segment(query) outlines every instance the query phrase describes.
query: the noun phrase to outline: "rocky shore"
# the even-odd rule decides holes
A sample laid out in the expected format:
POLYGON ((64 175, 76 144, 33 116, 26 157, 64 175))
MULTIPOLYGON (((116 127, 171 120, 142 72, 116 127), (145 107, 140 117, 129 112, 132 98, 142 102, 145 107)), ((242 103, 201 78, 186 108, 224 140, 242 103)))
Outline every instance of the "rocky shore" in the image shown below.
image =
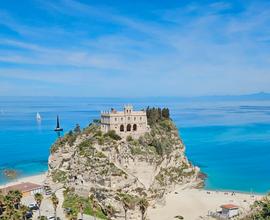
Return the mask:
POLYGON ((87 199, 90 195, 94 197, 103 213, 110 218, 121 219, 125 215, 123 207, 123 200, 128 197, 130 204, 128 214, 130 219, 138 219, 140 215, 140 208, 135 204, 142 198, 146 199, 149 203, 149 205, 153 205, 164 198, 165 194, 174 190, 176 186, 192 183, 194 187, 201 186, 203 181, 198 168, 193 166, 188 160, 185 155, 185 147, 172 120, 168 119, 160 119, 151 124, 151 131, 136 139, 130 136, 125 139, 123 139, 113 132, 102 133, 98 123, 93 123, 83 130, 77 129, 68 133, 68 134, 61 138, 52 146, 49 161, 48 181, 52 185, 60 185, 66 188, 68 192, 70 192, 87 199))

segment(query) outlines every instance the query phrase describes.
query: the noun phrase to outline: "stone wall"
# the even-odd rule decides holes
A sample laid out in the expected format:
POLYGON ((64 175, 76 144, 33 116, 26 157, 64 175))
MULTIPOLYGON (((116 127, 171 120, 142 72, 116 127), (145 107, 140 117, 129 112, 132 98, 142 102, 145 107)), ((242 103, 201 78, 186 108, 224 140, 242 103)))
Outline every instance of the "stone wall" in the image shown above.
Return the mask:
POLYGON ((149 130, 149 127, 147 123, 147 119, 146 112, 144 111, 133 111, 133 107, 129 105, 124 107, 124 111, 117 111, 113 109, 109 112, 102 112, 101 115, 101 130, 105 133, 111 130, 115 130, 115 132, 119 135, 123 137, 130 135, 134 137, 139 136, 143 134, 149 130))

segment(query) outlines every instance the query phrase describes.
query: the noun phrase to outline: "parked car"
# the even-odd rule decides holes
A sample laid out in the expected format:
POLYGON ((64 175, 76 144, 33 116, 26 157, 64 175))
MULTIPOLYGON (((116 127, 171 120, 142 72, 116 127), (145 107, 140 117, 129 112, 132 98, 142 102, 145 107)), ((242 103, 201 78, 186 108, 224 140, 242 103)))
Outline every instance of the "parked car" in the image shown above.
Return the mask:
POLYGON ((70 208, 65 208, 64 211, 67 215, 68 214, 72 213, 72 209, 70 208))
POLYGON ((31 219, 33 215, 34 214, 30 211, 28 211, 25 215, 26 220, 27 219, 31 219))
POLYGON ((45 195, 51 195, 53 193, 50 191, 45 191, 45 195))
POLYGON ((38 208, 37 204, 33 203, 32 203, 28 205, 28 208, 31 210, 38 210, 38 208))

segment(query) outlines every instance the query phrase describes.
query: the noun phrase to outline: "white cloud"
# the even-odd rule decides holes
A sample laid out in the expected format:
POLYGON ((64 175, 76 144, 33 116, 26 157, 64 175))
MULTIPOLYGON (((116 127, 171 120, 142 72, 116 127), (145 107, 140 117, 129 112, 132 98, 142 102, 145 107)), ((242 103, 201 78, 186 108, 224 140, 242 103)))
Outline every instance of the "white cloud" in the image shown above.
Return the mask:
POLYGON ((11 77, 26 80, 34 79, 48 83, 57 83, 74 87, 73 93, 80 95, 81 91, 88 92, 93 88, 96 93, 104 95, 122 95, 124 90, 128 94, 144 95, 146 93, 150 95, 156 94, 160 95, 205 94, 226 93, 230 86, 230 93, 267 90, 266 83, 270 81, 269 73, 269 46, 267 40, 270 32, 268 26, 270 19, 268 8, 257 4, 248 5, 237 14, 223 13, 218 12, 231 9, 234 5, 224 2, 217 2, 206 6, 197 4, 191 4, 181 8, 158 11, 159 20, 136 18, 121 14, 113 9, 107 8, 99 8, 73 1, 59 1, 61 2, 42 1, 42 8, 51 12, 49 16, 56 16, 52 11, 74 18, 73 32, 58 25, 48 25, 49 35, 44 27, 34 27, 15 20, 11 15, 2 13, 0 17, 4 18, 0 23, 4 24, 21 34, 24 37, 20 39, 4 37, 0 38, 0 61, 11 64, 10 70, 6 67, 0 67, 0 76, 11 77), (95 36, 95 28, 91 26, 93 22, 93 17, 106 23, 112 23, 119 27, 110 32, 100 32, 95 36), (55 35, 48 37, 54 30, 58 30, 55 35), (12 66, 20 64, 19 69, 12 66), (57 44, 63 38, 63 43, 57 44), (254 80, 254 75, 259 77, 254 80), (238 87, 241 80, 241 88, 238 87))

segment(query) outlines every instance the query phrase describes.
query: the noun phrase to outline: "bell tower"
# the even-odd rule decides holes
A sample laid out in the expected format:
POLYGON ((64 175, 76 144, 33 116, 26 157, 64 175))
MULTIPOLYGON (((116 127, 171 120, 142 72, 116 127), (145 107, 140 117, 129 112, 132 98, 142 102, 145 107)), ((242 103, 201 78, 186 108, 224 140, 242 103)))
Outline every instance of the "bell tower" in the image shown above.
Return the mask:
POLYGON ((131 105, 125 105, 124 108, 124 113, 127 114, 131 114, 133 110, 133 106, 131 105))

